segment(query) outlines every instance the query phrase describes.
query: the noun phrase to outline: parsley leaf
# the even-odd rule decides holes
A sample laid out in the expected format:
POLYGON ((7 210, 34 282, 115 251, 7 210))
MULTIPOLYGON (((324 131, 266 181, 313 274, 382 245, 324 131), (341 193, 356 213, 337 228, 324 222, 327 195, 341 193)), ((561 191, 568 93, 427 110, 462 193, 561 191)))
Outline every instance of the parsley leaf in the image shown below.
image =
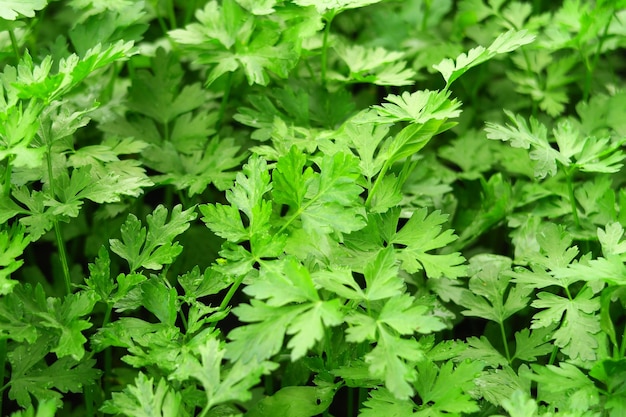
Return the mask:
POLYGON ((122 241, 115 239, 110 239, 111 250, 128 261, 131 273, 141 267, 156 270, 162 269, 163 265, 171 263, 181 252, 182 248, 177 242, 173 242, 174 238, 189 228, 189 223, 196 218, 193 208, 183 211, 181 205, 175 206, 171 214, 171 220, 167 222, 167 209, 160 204, 147 218, 148 230, 141 226, 141 222, 131 213, 121 229, 122 241))
POLYGON ((35 11, 39 11, 46 7, 47 3, 47 0, 21 0, 17 1, 13 0, 0 0, 0 18, 8 20, 15 20, 20 15, 33 18, 35 15, 35 11))
POLYGON ((126 386, 122 392, 112 394, 112 398, 105 402, 101 410, 106 413, 111 414, 124 414, 128 416, 145 417, 171 417, 180 416, 182 417, 190 415, 183 406, 181 393, 173 391, 167 384, 165 379, 160 379, 155 388, 153 378, 149 378, 144 374, 140 372, 135 380, 135 384, 126 386))
POLYGON ((515 31, 511 30, 498 36, 488 48, 479 46, 470 50, 466 53, 463 53, 456 58, 456 62, 448 58, 443 60, 438 64, 432 66, 437 70, 443 75, 447 88, 457 79, 469 69, 486 61, 499 54, 510 52, 534 41, 536 36, 530 34, 525 30, 515 31))

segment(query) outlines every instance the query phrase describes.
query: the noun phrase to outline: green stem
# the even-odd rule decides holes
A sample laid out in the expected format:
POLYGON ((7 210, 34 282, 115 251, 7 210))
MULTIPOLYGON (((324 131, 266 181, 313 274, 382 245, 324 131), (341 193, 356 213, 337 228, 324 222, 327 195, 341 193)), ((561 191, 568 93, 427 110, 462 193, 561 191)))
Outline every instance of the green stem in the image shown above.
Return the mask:
POLYGON ((322 86, 326 86, 327 59, 328 57, 328 39, 330 31, 332 21, 334 17, 334 14, 330 14, 326 19, 326 24, 324 29, 322 50, 321 61, 321 82, 322 86))
POLYGON ((576 203, 573 185, 573 181, 574 171, 566 170, 567 185, 568 189, 569 200, 572 211, 574 222, 577 228, 580 228, 580 220, 578 216, 576 203))
POLYGON ((9 29, 8 31, 11 42, 12 48, 17 62, 19 63, 21 56, 19 49, 19 45, 18 45, 16 37, 13 30, 9 29))
POLYGON ((6 169, 4 174, 3 195, 3 196, 8 197, 10 194, 11 190, 11 186, 12 164, 13 156, 11 155, 5 160, 7 161, 6 165, 6 169))
POLYGON ((93 390, 93 385, 83 386, 84 401, 85 405, 85 413, 86 417, 95 417, 94 401, 93 390))
POLYGON ((620 353, 620 358, 624 358, 626 354, 626 325, 622 336, 621 345, 619 353, 620 353))
MULTIPOLYGON (((7 350, 7 339, 3 337, 0 341, 0 364, 1 362, 0 371, 0 384, 4 386, 5 374, 5 369, 7 361, 7 356, 6 358, 7 350)), ((3 389, 0 393, 0 415, 6 415, 3 411, 3 389)))
POLYGON ((196 0, 189 0, 186 7, 185 11, 184 24, 185 26, 190 23, 191 20, 197 7, 196 0))
POLYGON ((511 357, 508 345, 507 340, 506 334, 503 322, 502 321, 499 323, 501 334, 502 340, 504 347, 506 358, 510 365, 511 362, 511 357))
POLYGON ((432 0, 425 0, 423 4, 424 4, 424 11, 421 29, 422 32, 426 32, 427 28, 427 25, 430 13, 432 0))
POLYGON ((168 16, 170 24, 170 27, 172 30, 177 28, 176 14, 174 0, 169 0, 167 1, 168 7, 168 16))
POLYGON ((371 200, 377 189, 382 179, 385 175, 390 166, 386 161, 383 166, 376 179, 372 188, 368 190, 368 195, 364 205, 367 207, 369 207, 371 200))
POLYGON ((585 89, 583 93, 583 99, 585 102, 588 98, 590 92, 593 75, 599 59, 602 47, 607 35, 609 27, 613 17, 613 14, 611 14, 604 28, 604 31, 600 38, 592 62, 589 67, 588 60, 585 60, 586 67, 587 71, 585 85, 585 89))
POLYGON ((53 220, 53 225, 59 251, 59 255, 61 263, 64 279, 67 294, 71 294, 71 280, 67 258, 65 247, 61 232, 60 226, 58 220, 53 220))
POLYGON ((218 119, 216 127, 216 131, 220 132, 219 131, 224 121, 224 117, 229 99, 232 86, 232 82, 233 74, 232 72, 228 72, 226 80, 226 83, 221 101, 218 115, 218 119))
POLYGON ((556 357, 558 353, 558 346, 554 345, 553 350, 549 359, 548 365, 553 365, 556 359, 556 357))
MULTIPOLYGON (((62 236, 61 229, 58 221, 55 217, 53 221, 53 226, 59 252, 59 256, 63 273, 66 290, 66 294, 71 294, 71 280, 65 246, 62 236)), ((50 188, 50 192, 53 196, 55 195, 54 188, 53 173, 52 164, 51 149, 52 145, 49 141, 48 146, 47 158, 48 178, 50 188)))

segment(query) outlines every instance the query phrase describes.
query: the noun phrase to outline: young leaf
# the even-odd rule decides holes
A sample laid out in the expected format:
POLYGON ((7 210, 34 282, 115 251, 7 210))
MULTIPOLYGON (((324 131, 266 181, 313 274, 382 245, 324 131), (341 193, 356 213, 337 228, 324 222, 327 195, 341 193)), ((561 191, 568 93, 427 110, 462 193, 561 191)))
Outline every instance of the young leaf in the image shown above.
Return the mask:
POLYGON ((499 54, 507 53, 512 51, 535 40, 535 36, 530 34, 525 30, 515 31, 511 30, 498 36, 490 46, 486 48, 479 46, 470 50, 466 53, 463 53, 456 58, 456 62, 448 58, 442 60, 439 64, 433 65, 433 68, 440 72, 446 82, 447 89, 451 84, 468 70, 490 59, 499 54))
POLYGON ((249 362, 237 361, 226 373, 222 363, 225 352, 216 338, 210 338, 195 348, 201 359, 199 361, 195 355, 188 353, 184 354, 174 372, 168 378, 180 381, 184 381, 190 378, 197 379, 204 388, 206 396, 206 410, 218 404, 234 401, 239 401, 243 402, 249 400, 252 396, 250 388, 259 383, 261 375, 265 374, 276 367, 267 362, 249 362))
POLYGON ((11 273, 15 272, 24 262, 17 259, 24 251, 30 242, 30 238, 24 235, 24 230, 20 227, 13 227, 7 230, 0 230, 0 295, 4 295, 9 294, 18 282, 9 278, 11 273))
POLYGON ((110 240, 111 250, 128 261, 131 273, 142 267, 148 269, 160 270, 164 264, 170 264, 180 253, 183 249, 178 243, 173 241, 177 236, 187 230, 190 222, 196 218, 193 208, 183 211, 181 205, 174 206, 169 223, 166 219, 168 214, 167 209, 160 205, 147 217, 148 231, 146 235, 146 228, 142 227, 140 221, 131 213, 121 229, 122 241, 115 239, 110 240))
POLYGON ((469 289, 463 292, 459 304, 467 308, 462 314, 469 316, 479 317, 502 324, 506 319, 527 306, 530 300, 528 296, 532 290, 528 287, 516 286, 512 287, 506 296, 510 278, 502 273, 509 271, 512 263, 509 258, 486 254, 474 256, 470 261, 469 268, 470 276, 469 289))
POLYGON ((321 414, 328 408, 332 401, 334 394, 334 390, 328 387, 292 386, 287 386, 279 390, 271 396, 262 399, 246 413, 246 417, 272 417, 278 415, 285 417, 313 417, 321 414))
POLYGON ((35 11, 39 11, 46 7, 47 3, 47 0, 21 0, 17 1, 13 0, 0 0, 0 18, 8 20, 15 20, 20 15, 26 16, 31 18, 35 16, 35 11))
MULTIPOLYGON (((397 257, 402 263, 402 268, 408 272, 413 273, 423 269, 430 278, 438 278, 444 276, 450 278, 455 278, 465 274, 464 259, 459 253, 445 254, 432 254, 427 252, 443 247, 457 239, 450 229, 441 233, 441 225, 445 222, 447 217, 438 211, 428 214, 426 209, 421 209, 413 213, 405 225, 388 240, 390 244, 402 245, 402 249, 397 249, 397 257)), ((390 222, 397 223, 400 214, 400 210, 391 210, 390 222)))
POLYGON ((234 0, 224 0, 221 5, 214 0, 207 3, 204 9, 197 11, 196 16, 199 23, 191 23, 184 29, 177 29, 169 32, 170 36, 177 42, 199 52, 198 62, 213 65, 206 82, 210 85, 223 74, 241 69, 244 71, 250 85, 256 84, 267 85, 270 80, 268 70, 282 78, 286 78, 290 69, 295 65, 299 56, 296 45, 280 37, 281 29, 280 25, 274 21, 246 13, 234 0))
POLYGON ((415 386, 424 406, 423 407, 436 415, 451 413, 466 413, 475 412, 480 409, 475 400, 468 394, 474 387, 474 381, 483 369, 484 364, 479 361, 464 361, 454 366, 451 360, 445 363, 438 370, 436 365, 427 361, 417 363, 417 371, 418 375, 415 386))
POLYGON ((169 387, 164 379, 160 379, 156 387, 154 385, 154 378, 149 378, 144 374, 140 372, 135 380, 135 384, 126 386, 122 392, 117 392, 112 394, 112 398, 106 401, 101 409, 104 412, 108 414, 122 414, 127 416, 140 417, 184 417, 189 416, 182 402, 182 394, 173 390, 169 387))

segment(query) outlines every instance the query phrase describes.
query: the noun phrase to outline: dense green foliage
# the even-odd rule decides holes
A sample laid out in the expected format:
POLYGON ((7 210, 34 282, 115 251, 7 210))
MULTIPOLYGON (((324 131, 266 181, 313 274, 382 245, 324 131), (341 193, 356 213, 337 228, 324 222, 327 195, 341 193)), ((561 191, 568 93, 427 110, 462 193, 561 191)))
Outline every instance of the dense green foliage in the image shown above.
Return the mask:
POLYGON ((626 141, 626 6, 625 0, 506 1, 497 0, 0 0, 0 306, 1 414, 17 416, 244 417, 381 416, 626 416, 626 177, 622 168, 626 141))

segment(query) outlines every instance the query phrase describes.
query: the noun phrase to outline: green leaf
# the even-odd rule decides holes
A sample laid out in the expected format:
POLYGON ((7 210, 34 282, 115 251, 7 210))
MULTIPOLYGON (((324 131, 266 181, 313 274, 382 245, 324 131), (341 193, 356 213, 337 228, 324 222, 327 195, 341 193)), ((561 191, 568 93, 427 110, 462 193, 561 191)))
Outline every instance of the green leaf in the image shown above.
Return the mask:
POLYGON ((350 154, 338 153, 331 155, 326 155, 317 164, 321 173, 314 173, 311 168, 303 169, 304 160, 301 152, 293 146, 289 153, 279 160, 275 174, 274 194, 279 202, 290 204, 290 210, 286 217, 286 222, 283 229, 292 224, 295 220, 300 219, 304 230, 310 233, 321 232, 326 234, 339 232, 346 233, 361 229, 365 224, 363 217, 363 211, 359 196, 363 189, 356 183, 359 176, 358 163, 356 158, 350 154))
POLYGON ((46 7, 47 4, 47 0, 0 0, 0 18, 8 20, 15 20, 20 15, 31 18, 35 16, 35 11, 39 11, 46 7))
POLYGON ((509 413, 510 417, 535 417, 537 414, 538 405, 528 394, 520 390, 514 392, 510 399, 505 399, 502 403, 502 407, 509 413))
POLYGON ((414 394, 411 383, 415 383, 417 376, 414 368, 414 364, 419 361, 424 359, 424 352, 420 344, 413 339, 403 339, 395 336, 383 328, 379 328, 377 342, 376 346, 365 356, 365 360, 369 365, 369 370, 371 377, 383 380, 387 389, 397 398, 403 400, 408 398, 414 394))
POLYGON ((554 330, 552 326, 548 326, 548 327, 535 329, 531 332, 528 328, 515 333, 516 349, 512 359, 516 358, 525 361, 532 362, 536 362, 538 357, 540 357, 552 352, 553 346, 549 342, 554 330))
POLYGON ((146 228, 142 227, 140 221, 131 213, 121 229, 122 241, 115 239, 110 240, 111 250, 128 261, 131 273, 142 267, 148 269, 160 270, 166 264, 171 264, 183 249, 178 243, 173 241, 177 236, 187 230, 190 222, 196 218, 193 208, 183 211, 180 204, 173 208, 169 222, 167 222, 168 211, 164 206, 160 205, 147 217, 148 230, 146 235, 146 228))
POLYGON ((474 381, 480 374, 484 366, 480 361, 464 361, 454 366, 451 360, 445 363, 438 369, 436 365, 430 362, 422 361, 417 364, 417 371, 418 375, 415 386, 424 406, 430 413, 467 413, 479 411, 477 403, 468 393, 474 389, 474 381))
POLYGON ((347 45, 343 43, 334 47, 340 57, 349 68, 349 74, 346 76, 331 74, 330 77, 345 82, 356 82, 361 83, 366 82, 378 85, 392 85, 396 86, 409 85, 413 84, 416 73, 411 69, 406 68, 407 62, 403 60, 404 54, 400 52, 387 51, 386 49, 381 47, 371 48, 366 48, 360 45, 347 45))
POLYGON ((156 387, 154 385, 154 379, 148 377, 140 372, 135 380, 135 384, 126 386, 122 392, 116 392, 112 394, 112 398, 106 401, 101 409, 104 412, 110 414, 123 414, 127 416, 142 417, 181 417, 190 416, 183 406, 181 393, 173 390, 169 387, 164 379, 160 379, 156 387))
POLYGON ((390 391, 384 388, 369 391, 369 398, 363 403, 364 407, 359 412, 359 417, 378 417, 383 415, 389 417, 404 417, 413 416, 415 405, 410 399, 400 400, 393 395, 390 391))
POLYGON ((176 289, 171 287, 164 281, 153 276, 150 280, 145 281, 141 284, 142 302, 143 306, 157 317, 161 322, 170 326, 174 326, 177 318, 179 309, 178 296, 176 289))
MULTIPOLYGON (((427 210, 423 208, 415 211, 404 226, 389 239, 390 244, 405 246, 396 250, 398 259, 402 262, 402 268, 408 272, 413 273, 423 269, 430 278, 438 278, 443 277, 454 278, 465 275, 464 259, 459 253, 443 254, 433 254, 428 252, 445 246, 454 241, 456 237, 451 230, 442 231, 441 225, 447 220, 447 216, 437 211, 427 214, 427 210)), ((400 212, 399 210, 392 210, 389 220, 392 224, 397 223, 400 212)))
POLYGON ((528 287, 512 286, 508 292, 510 276, 503 274, 511 269, 512 262, 510 258, 494 255, 485 254, 476 256, 470 259, 468 270, 471 276, 469 284, 469 289, 463 292, 459 304, 467 308, 462 314, 469 316, 479 317, 502 324, 509 317, 526 307, 530 300, 528 296, 532 290, 528 287))
POLYGON ((294 0, 295 4, 305 7, 310 6, 314 6, 321 15, 330 11, 333 15, 348 9, 359 8, 380 2, 382 0, 294 0))
POLYGON ((576 411, 587 411, 599 403, 599 393, 593 382, 583 371, 573 364, 561 362, 558 367, 553 365, 539 366, 541 365, 532 365, 533 373, 528 376, 538 383, 539 394, 536 401, 547 401, 554 406, 560 409, 576 411))
MULTIPOLYGON (((266 299, 265 303, 254 302, 250 305, 242 305, 233 310, 240 320, 247 322, 275 321, 273 334, 276 338, 278 330, 282 331, 278 339, 282 345, 284 333, 293 335, 287 346, 291 351, 292 360, 295 361, 305 355, 315 343, 323 339, 325 328, 336 326, 343 322, 340 300, 321 301, 308 271, 293 258, 262 263, 259 275, 255 282, 246 287, 244 291, 257 299, 266 299), (279 318, 282 311, 283 316, 279 318)), ((229 336, 238 343, 244 343, 245 339, 265 329, 267 323, 259 323, 235 329, 229 336)), ((267 351, 271 356, 280 346, 268 340, 267 351)), ((270 356, 263 356, 259 359, 264 359, 270 356)))
POLYGON ((151 66, 153 73, 146 70, 138 71, 132 79, 132 84, 129 94, 129 100, 128 105, 129 109, 145 115, 163 124, 169 123, 182 114, 187 113, 203 105, 206 100, 206 95, 199 83, 187 85, 181 89, 180 85, 184 74, 178 57, 172 53, 166 53, 164 49, 158 48, 151 66))
POLYGON ((275 368, 272 364, 265 362, 249 362, 237 361, 227 371, 222 364, 225 351, 220 345, 219 341, 212 337, 196 347, 200 360, 196 356, 189 353, 184 354, 174 372, 170 374, 169 379, 184 381, 190 378, 198 380, 204 388, 206 396, 206 408, 209 409, 218 404, 226 403, 230 401, 249 401, 252 396, 250 389, 258 383, 262 375, 275 368))
POLYGON ((371 300, 376 300, 398 296, 402 293, 405 287, 403 280, 398 275, 398 268, 396 264, 396 258, 391 247, 380 251, 373 262, 365 266, 364 274, 366 282, 365 295, 366 299, 371 300))
POLYGON ((207 2, 205 8, 196 12, 197 23, 192 23, 181 29, 170 31, 169 35, 178 43, 186 46, 190 49, 199 52, 198 62, 212 65, 206 84, 211 84, 223 74, 242 69, 250 85, 256 84, 267 85, 270 80, 268 70, 282 78, 286 78, 290 69, 295 65, 299 56, 296 46, 288 40, 281 38, 281 27, 277 22, 247 13, 233 0, 224 0, 221 5, 214 1, 207 2))
POLYGON ((592 290, 588 288, 581 292, 572 300, 545 292, 540 292, 531 306, 546 309, 536 313, 533 317, 531 329, 536 329, 548 326, 554 323, 561 323, 560 328, 554 332, 553 338, 555 345, 559 346, 563 352, 573 359, 596 360, 598 341, 594 335, 601 331, 600 317, 594 314, 600 307, 600 298, 593 298, 592 290))
POLYGON ((7 230, 0 230, 0 295, 5 295, 11 293, 15 285, 19 282, 11 279, 10 275, 18 269, 24 262, 17 259, 24 251, 30 242, 30 238, 24 235, 23 228, 14 226, 7 230))
POLYGON ((334 396, 334 389, 327 387, 291 386, 282 388, 271 396, 266 397, 261 400, 245 414, 245 417, 272 417, 278 415, 286 417, 313 417, 322 413, 328 408, 332 401, 334 396))
POLYGON ((459 116, 461 112, 460 107, 461 103, 455 99, 450 100, 450 92, 423 90, 419 90, 413 93, 405 92, 401 96, 395 95, 388 95, 385 99, 387 103, 373 106, 381 120, 387 123, 395 123, 403 121, 418 124, 424 124, 432 120, 445 120, 449 118, 455 118, 459 116))
POLYGON ((96 363, 95 359, 78 362, 68 356, 57 360, 48 365, 42 360, 48 352, 47 340, 43 338, 33 345, 25 344, 20 345, 8 355, 12 370, 9 394, 9 398, 17 401, 20 406, 25 408, 32 403, 31 396, 40 401, 50 400, 59 401, 64 393, 81 393, 84 386, 93 384, 102 372, 93 368, 96 363))
POLYGON ((535 36, 530 34, 525 30, 515 31, 511 30, 498 36, 488 48, 479 46, 470 50, 466 53, 463 53, 456 58, 456 62, 448 58, 442 60, 439 64, 433 65, 433 68, 440 72, 446 82, 446 88, 450 86, 453 82, 471 68, 480 64, 490 59, 499 54, 507 53, 515 50, 524 45, 531 43, 535 40, 535 36))

